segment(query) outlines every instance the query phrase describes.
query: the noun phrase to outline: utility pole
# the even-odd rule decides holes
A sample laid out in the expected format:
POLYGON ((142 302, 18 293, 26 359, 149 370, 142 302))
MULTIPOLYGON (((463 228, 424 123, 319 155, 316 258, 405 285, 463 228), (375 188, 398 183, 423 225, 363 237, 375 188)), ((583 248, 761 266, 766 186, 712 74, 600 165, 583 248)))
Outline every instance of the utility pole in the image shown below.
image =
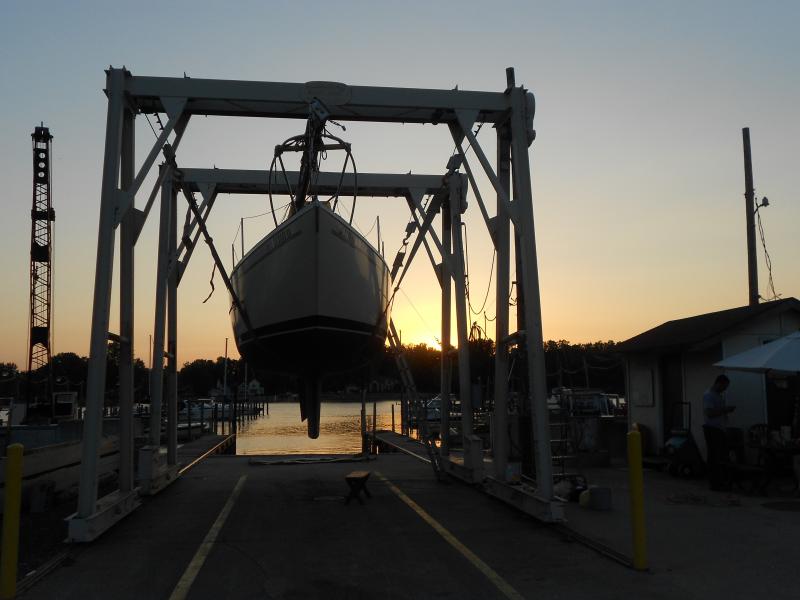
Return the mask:
POLYGON ((749 127, 742 128, 744 159, 745 187, 746 222, 747 236, 748 279, 749 297, 749 306, 756 306, 759 302, 756 247, 755 214, 755 192, 753 184, 750 137, 749 127))
POLYGON ((53 257, 52 238, 52 230, 56 212, 52 209, 51 186, 51 171, 50 164, 52 135, 43 123, 32 133, 33 171, 33 191, 31 215, 29 333, 26 392, 26 414, 30 416, 30 404, 32 392, 32 374, 44 367, 45 397, 50 407, 50 418, 54 416, 52 392, 52 367, 51 362, 52 340, 52 261, 53 257))

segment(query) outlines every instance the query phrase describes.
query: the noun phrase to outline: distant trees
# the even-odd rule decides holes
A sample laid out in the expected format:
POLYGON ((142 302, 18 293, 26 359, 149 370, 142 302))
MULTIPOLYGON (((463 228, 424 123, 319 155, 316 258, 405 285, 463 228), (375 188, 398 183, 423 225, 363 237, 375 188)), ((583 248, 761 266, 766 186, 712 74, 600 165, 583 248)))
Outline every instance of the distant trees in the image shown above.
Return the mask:
MULTIPOLYGON (((548 390, 558 386, 599 388, 612 393, 625 393, 624 365, 613 341, 572 344, 565 340, 549 340, 544 345, 548 390)), ((184 363, 177 375, 180 395, 202 397, 223 381, 225 358, 199 359, 184 363)), ((440 388, 440 351, 425 344, 404 345, 405 357, 419 391, 423 393, 436 393, 440 388)), ((399 379, 393 353, 387 346, 369 366, 357 372, 333 374, 324 380, 325 391, 339 391, 352 384, 357 386, 375 379, 399 379)), ((53 377, 56 390, 84 391, 88 368, 88 358, 71 352, 56 354, 52 360, 53 377)), ((475 334, 469 344, 471 379, 473 383, 481 383, 491 396, 494 376, 494 357, 496 349, 494 340, 475 334)), ((283 374, 249 371, 249 379, 258 378, 267 394, 297 391, 296 378, 283 374)), ((118 402, 119 344, 110 341, 106 371, 106 399, 111 404, 118 402)), ((135 400, 139 402, 149 401, 148 371, 141 359, 134 359, 135 400)), ((228 359, 227 381, 230 389, 235 390, 244 380, 245 365, 242 360, 228 359)), ((13 394, 11 381, 19 378, 16 363, 0 363, 0 383, 5 382, 0 394, 13 394)), ((515 352, 512 379, 525 374, 524 356, 515 352)), ((459 384, 457 353, 451 356, 452 364, 451 389, 457 393, 459 384)), ((47 378, 47 372, 34 373, 33 382, 47 378)))
POLYGON ((86 378, 88 369, 88 358, 79 356, 78 354, 70 352, 56 354, 52 359, 53 374, 56 379, 63 379, 65 384, 71 384, 77 386, 80 382, 84 382, 86 378))
POLYGON ((18 368, 16 363, 10 362, 0 362, 0 377, 10 377, 18 372, 18 368))
MULTIPOLYGON (((625 378, 624 363, 617 350, 617 343, 612 341, 572 344, 565 340, 551 341, 544 344, 548 391, 556 386, 598 388, 610 393, 625 393, 625 378)), ((438 350, 423 344, 405 347, 405 354, 419 391, 433 392, 440 390, 440 354, 438 350)), ((491 385, 494 380, 494 360, 496 349, 494 341, 476 334, 469 342, 470 354, 470 379, 475 384, 479 383, 492 395, 491 385)), ((511 375, 512 379, 521 377, 525 373, 526 367, 523 353, 515 351, 512 356, 514 366, 511 375)), ((451 389, 457 393, 459 384, 457 354, 452 357, 452 374, 451 389)))
POLYGON ((625 394, 625 370, 624 363, 617 349, 617 343, 613 341, 599 341, 590 343, 572 344, 565 340, 551 341, 544 343, 548 389, 559 386, 570 387, 585 387, 598 388, 610 393, 625 394))
MULTIPOLYGON (((225 357, 218 357, 214 360, 206 359, 198 359, 185 363, 178 373, 178 382, 180 393, 185 395, 198 397, 207 396, 209 391, 222 384, 225 379, 225 357)), ((296 391, 297 387, 293 377, 276 373, 258 373, 250 368, 247 374, 248 381, 258 379, 267 394, 282 393, 288 391, 296 391)), ((227 384, 230 391, 234 394, 238 388, 245 380, 245 362, 240 359, 229 358, 227 362, 227 384)))
POLYGON ((4 397, 16 395, 19 383, 19 375, 17 365, 12 362, 2 362, 0 365, 0 396, 4 397))
MULTIPOLYGON (((54 355, 51 362, 54 387, 54 391, 74 391, 84 394, 88 370, 89 358, 72 352, 66 352, 54 355)), ((111 404, 118 402, 119 394, 119 342, 109 342, 106 363, 106 379, 105 386, 107 402, 111 404)), ((134 363, 134 397, 137 401, 141 401, 149 395, 148 385, 149 379, 147 368, 141 359, 135 358, 134 363)), ((47 375, 43 368, 36 373, 35 378, 44 379, 47 375)))
POLYGON ((88 358, 79 356, 76 353, 68 352, 56 354, 52 358, 52 362, 53 382, 54 386, 53 391, 72 391, 77 392, 79 396, 79 400, 83 398, 88 370, 88 358))
POLYGON ((222 380, 222 369, 217 370, 215 361, 207 359, 198 359, 193 361, 185 363, 179 373, 179 387, 182 392, 196 396, 206 396, 209 390, 215 387, 217 380, 222 380))
MULTIPOLYGON (((413 375, 416 387, 420 392, 432 392, 440 389, 441 372, 440 361, 440 351, 425 344, 403 346, 405 356, 410 370, 413 375)), ((397 369, 392 358, 391 368, 390 372, 393 376, 397 376, 397 369)))

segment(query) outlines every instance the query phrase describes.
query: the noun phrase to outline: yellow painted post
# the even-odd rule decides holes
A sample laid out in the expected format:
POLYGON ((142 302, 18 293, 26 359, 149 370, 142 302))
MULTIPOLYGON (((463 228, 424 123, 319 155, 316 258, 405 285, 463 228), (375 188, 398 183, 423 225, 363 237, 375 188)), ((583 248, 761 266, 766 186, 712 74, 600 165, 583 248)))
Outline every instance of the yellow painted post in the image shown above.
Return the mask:
POLYGON ((6 457, 5 488, 2 533, 0 564, 0 599, 7 600, 14 598, 16 594, 16 583, 18 563, 19 543, 19 533, 21 502, 21 489, 23 454, 23 444, 15 443, 7 446, 6 457))
POLYGON ((648 568, 647 561, 646 538, 644 511, 642 451, 641 433, 637 430, 627 433, 627 446, 632 528, 633 546, 633 565, 636 570, 644 570, 648 568))

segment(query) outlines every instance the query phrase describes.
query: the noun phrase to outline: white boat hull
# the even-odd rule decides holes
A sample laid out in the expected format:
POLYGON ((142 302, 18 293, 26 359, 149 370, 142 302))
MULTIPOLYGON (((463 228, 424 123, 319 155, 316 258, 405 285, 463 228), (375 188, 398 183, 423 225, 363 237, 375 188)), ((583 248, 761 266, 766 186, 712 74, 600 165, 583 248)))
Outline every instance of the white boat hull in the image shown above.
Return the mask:
MULTIPOLYGON (((255 371, 297 373, 303 381, 317 389, 306 390, 306 395, 318 395, 320 378, 328 373, 353 369, 366 363, 379 352, 385 343, 390 306, 390 271, 381 255, 343 219, 322 205, 311 203, 270 233, 241 260, 231 274, 231 281, 249 319, 252 330, 235 308, 231 311, 235 340, 240 353, 255 371)), ((309 409, 318 412, 318 405, 309 409)))

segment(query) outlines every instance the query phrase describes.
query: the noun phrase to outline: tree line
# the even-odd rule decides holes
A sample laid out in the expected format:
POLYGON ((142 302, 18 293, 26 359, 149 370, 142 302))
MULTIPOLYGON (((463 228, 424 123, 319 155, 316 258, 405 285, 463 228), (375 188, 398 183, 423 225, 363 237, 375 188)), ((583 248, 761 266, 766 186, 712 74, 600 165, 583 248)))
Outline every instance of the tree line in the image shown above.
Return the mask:
MULTIPOLYGON (((625 392, 624 364, 613 341, 573 344, 563 339, 544 343, 548 390, 560 386, 572 388, 589 387, 620 394, 625 392)), ((323 383, 325 392, 339 392, 349 386, 361 386, 378 380, 391 391, 400 391, 398 372, 393 351, 387 347, 368 366, 358 371, 328 375, 323 383)), ((178 374, 179 394, 183 397, 203 397, 225 380, 225 358, 197 359, 183 364, 178 374)), ((439 350, 424 344, 403 345, 404 355, 418 390, 423 393, 436 393, 440 388, 441 371, 439 350)), ((68 352, 52 356, 53 391, 76 391, 83 397, 89 358, 68 352)), ((477 335, 469 343, 471 378, 473 384, 480 384, 491 395, 496 347, 493 340, 477 335)), ((248 380, 258 378, 266 393, 271 395, 297 391, 297 379, 288 375, 273 373, 256 373, 249 368, 248 380)), ((119 395, 119 343, 110 341, 106 369, 106 397, 109 404, 117 403, 119 395)), ((16 395, 17 385, 22 394, 26 394, 27 374, 19 371, 14 363, 0 363, 0 396, 16 395)), ((136 401, 147 402, 149 397, 149 373, 142 359, 134 359, 134 390, 136 401)), ((227 363, 227 382, 232 394, 245 379, 245 365, 243 360, 228 358, 227 363)), ((522 378, 525 372, 525 357, 518 349, 510 352, 511 380, 522 378)), ((31 380, 34 390, 48 379, 48 371, 41 369, 32 373, 31 380)), ((458 392, 458 356, 453 352, 451 390, 458 392)))

